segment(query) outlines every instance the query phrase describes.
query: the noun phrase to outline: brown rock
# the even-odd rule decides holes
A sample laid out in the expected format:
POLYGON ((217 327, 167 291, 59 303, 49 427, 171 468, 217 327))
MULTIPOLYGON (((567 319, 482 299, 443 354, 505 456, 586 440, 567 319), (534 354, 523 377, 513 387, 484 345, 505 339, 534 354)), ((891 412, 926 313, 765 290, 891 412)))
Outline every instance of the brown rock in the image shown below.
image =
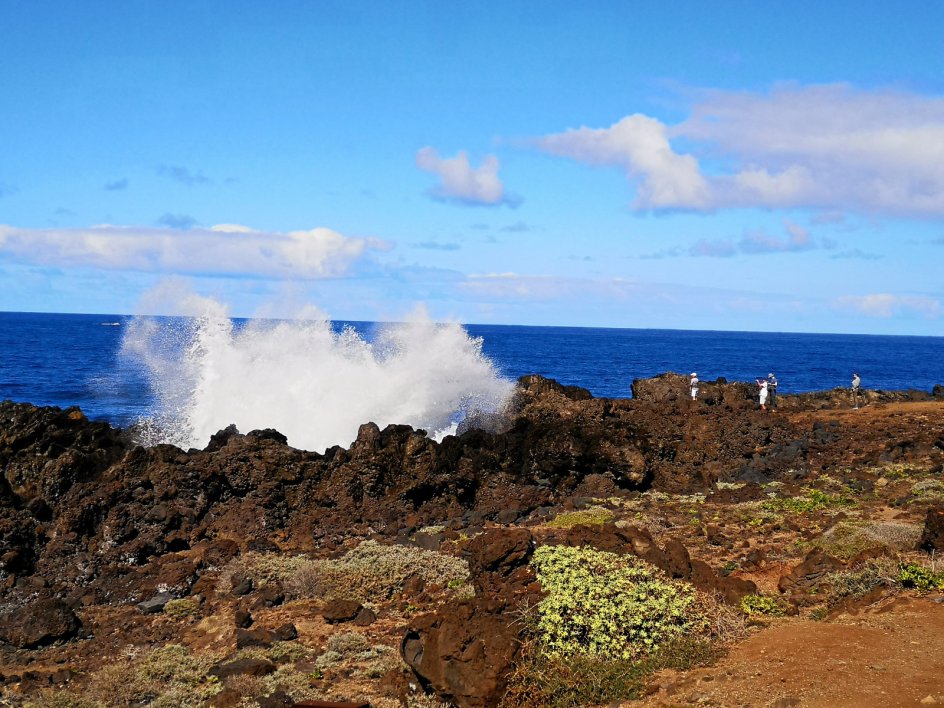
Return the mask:
POLYGON ((46 645, 56 641, 70 639, 76 635, 81 626, 81 622, 70 607, 57 598, 45 598, 34 601, 22 608, 0 615, 0 638, 19 649, 32 649, 46 645))
POLYGON ((928 509, 925 522, 923 533, 918 545, 919 548, 928 552, 944 552, 944 506, 940 505, 928 509))
POLYGON ((401 642, 401 653, 404 659, 425 684, 430 686, 439 694, 460 707, 497 705, 505 689, 507 676, 519 651, 520 624, 514 622, 505 601, 493 596, 483 596, 468 600, 449 603, 435 613, 418 617, 401 642))
POLYGON ((363 607, 361 603, 355 600, 351 600, 336 599, 328 602, 320 612, 327 623, 332 624, 352 621, 356 618, 363 607))
POLYGON ((824 553, 819 549, 815 549, 806 556, 803 562, 781 577, 778 583, 778 587, 781 592, 806 592, 823 582, 827 574, 843 569, 845 565, 840 561, 824 553))

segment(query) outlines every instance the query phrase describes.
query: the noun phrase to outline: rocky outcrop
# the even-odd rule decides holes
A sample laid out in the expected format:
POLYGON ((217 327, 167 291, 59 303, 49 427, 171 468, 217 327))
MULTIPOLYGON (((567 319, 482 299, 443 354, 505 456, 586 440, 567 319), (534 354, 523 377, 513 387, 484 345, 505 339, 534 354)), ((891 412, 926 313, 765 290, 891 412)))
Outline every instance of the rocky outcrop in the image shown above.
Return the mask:
POLYGON ((928 509, 925 521, 923 532, 918 544, 919 548, 929 553, 934 552, 939 553, 944 551, 944 505, 936 505, 928 509))
MULTIPOLYGON (((637 399, 609 400, 536 376, 522 377, 515 400, 491 433, 476 428, 438 443, 408 426, 363 424, 349 448, 333 447, 321 454, 292 449, 278 431, 264 430, 241 434, 232 426, 213 436, 206 449, 185 451, 169 445, 134 447, 125 433, 86 419, 78 409, 59 410, 5 402, 0 412, 0 612, 26 600, 38 585, 76 605, 85 602, 144 602, 164 591, 180 598, 200 587, 201 578, 248 549, 328 553, 352 534, 407 537, 427 525, 477 526, 488 520, 507 525, 581 495, 602 498, 625 491, 705 492, 719 480, 801 482, 814 466, 897 463, 926 457, 944 437, 940 424, 875 431, 861 429, 851 437, 837 420, 804 427, 785 416, 763 414, 756 408, 749 385, 719 381, 703 383, 703 396, 696 404, 677 393, 685 378, 671 374, 633 383, 637 399)), ((676 547, 671 572, 679 577, 702 578, 697 561, 686 560, 676 547)), ((488 569, 486 559, 504 549, 483 549, 482 573, 504 574, 505 568, 488 569)), ((518 540, 507 551, 509 558, 528 554, 518 540)), ((421 540, 435 548, 444 538, 428 534, 421 540)), ((781 406, 793 406, 794 397, 780 396, 781 406)), ((759 489, 749 483, 738 499, 759 489)))
POLYGON ((81 622, 72 609, 58 598, 42 598, 31 602, 22 607, 0 614, 0 639, 20 649, 34 649, 61 640, 66 640, 75 636, 81 627, 81 622))

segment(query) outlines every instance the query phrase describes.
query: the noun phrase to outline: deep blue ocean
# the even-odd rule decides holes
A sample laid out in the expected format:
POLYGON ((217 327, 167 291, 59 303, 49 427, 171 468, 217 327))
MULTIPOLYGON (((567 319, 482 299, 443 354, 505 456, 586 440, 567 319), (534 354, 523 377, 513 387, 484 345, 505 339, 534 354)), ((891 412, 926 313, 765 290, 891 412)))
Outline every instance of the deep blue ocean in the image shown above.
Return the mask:
MULTIPOLYGON (((778 378, 781 394, 848 386, 854 371, 859 371, 865 388, 930 390, 935 384, 944 383, 944 337, 921 337, 550 327, 465 325, 469 334, 483 339, 482 349, 503 375, 512 378, 533 373, 589 389, 595 396, 630 397, 631 380, 670 371, 686 375, 695 370, 703 381, 717 378, 750 381, 774 371, 778 378)), ((0 399, 63 407, 79 405, 89 417, 123 426, 151 412, 154 400, 143 366, 120 354, 123 332, 131 320, 129 316, 14 313, 0 313, 0 399)), ((362 323, 346 323, 369 336, 373 324, 362 323)))

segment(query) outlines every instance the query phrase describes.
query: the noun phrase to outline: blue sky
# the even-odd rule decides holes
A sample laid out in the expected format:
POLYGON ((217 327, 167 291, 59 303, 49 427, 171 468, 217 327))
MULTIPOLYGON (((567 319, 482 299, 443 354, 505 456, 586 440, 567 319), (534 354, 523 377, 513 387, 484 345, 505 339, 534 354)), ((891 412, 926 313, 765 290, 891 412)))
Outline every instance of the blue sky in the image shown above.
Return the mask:
POLYGON ((0 310, 130 313, 162 307, 148 291, 184 288, 225 300, 235 315, 286 314, 310 302, 336 319, 397 320, 421 304, 434 318, 484 323, 943 335, 944 324, 944 3, 479 2, 57 2, 0 0, 0 310))

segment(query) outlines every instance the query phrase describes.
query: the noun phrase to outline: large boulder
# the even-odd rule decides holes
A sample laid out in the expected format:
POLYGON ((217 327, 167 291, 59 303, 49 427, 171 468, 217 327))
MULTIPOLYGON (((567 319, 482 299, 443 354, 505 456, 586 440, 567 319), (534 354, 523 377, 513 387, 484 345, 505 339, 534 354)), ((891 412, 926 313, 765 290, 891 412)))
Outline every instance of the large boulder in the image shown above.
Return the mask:
POLYGON ((461 708, 497 705, 505 690, 508 675, 520 650, 520 623, 514 622, 506 600, 493 594, 450 603, 436 612, 416 618, 402 640, 400 654, 425 686, 461 708))
POLYGON ((928 509, 923 532, 918 544, 919 548, 928 552, 944 552, 944 505, 938 505, 928 509))
POLYGON ((34 649, 57 641, 71 639, 76 635, 81 627, 81 622, 70 607, 58 598, 42 598, 32 602, 24 607, 13 610, 0 615, 0 639, 20 649, 34 649))

